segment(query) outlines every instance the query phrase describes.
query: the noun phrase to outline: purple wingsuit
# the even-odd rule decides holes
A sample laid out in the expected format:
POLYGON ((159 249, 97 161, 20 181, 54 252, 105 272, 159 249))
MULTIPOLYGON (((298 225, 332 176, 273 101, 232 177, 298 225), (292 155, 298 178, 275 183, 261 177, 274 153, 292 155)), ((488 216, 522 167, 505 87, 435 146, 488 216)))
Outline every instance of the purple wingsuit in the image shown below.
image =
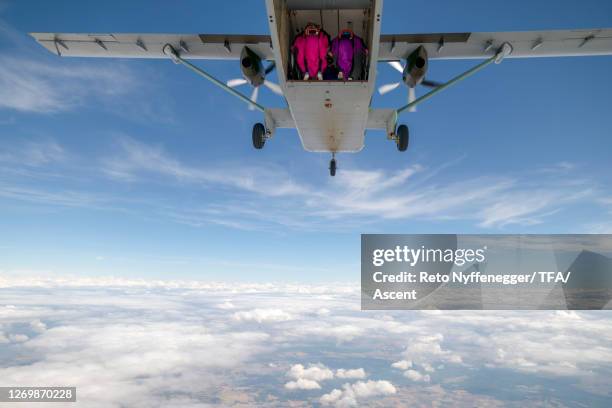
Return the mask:
POLYGON ((363 41, 360 37, 353 35, 353 37, 347 38, 340 36, 335 38, 332 42, 331 49, 337 65, 338 69, 342 71, 345 78, 349 78, 353 67, 353 59, 355 54, 366 52, 363 41))

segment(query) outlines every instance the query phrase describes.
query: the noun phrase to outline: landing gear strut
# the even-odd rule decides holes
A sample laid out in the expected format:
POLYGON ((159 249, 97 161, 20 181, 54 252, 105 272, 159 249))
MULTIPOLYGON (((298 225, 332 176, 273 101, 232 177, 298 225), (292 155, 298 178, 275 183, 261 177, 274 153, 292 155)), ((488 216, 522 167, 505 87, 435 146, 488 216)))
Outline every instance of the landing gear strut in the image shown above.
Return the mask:
POLYGON ((335 153, 332 153, 332 158, 330 161, 329 169, 330 173, 330 176, 335 176, 337 165, 336 167, 335 153))
POLYGON ((405 125, 401 125, 397 127, 396 136, 396 141, 397 149, 402 152, 407 150, 409 142, 409 130, 407 126, 405 125))
POLYGON ((255 149, 262 149, 264 146, 266 139, 266 131, 264 125, 260 123, 256 123, 253 127, 252 134, 252 139, 253 145, 255 149))

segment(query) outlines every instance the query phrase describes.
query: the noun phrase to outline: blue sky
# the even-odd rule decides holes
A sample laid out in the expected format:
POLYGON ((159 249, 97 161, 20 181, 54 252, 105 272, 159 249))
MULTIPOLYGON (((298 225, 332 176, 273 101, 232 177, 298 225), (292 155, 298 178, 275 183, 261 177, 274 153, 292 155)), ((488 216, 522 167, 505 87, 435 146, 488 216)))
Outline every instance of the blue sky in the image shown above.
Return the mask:
MULTIPOLYGON (((263 2, 216 2, 184 1, 179 4, 139 2, 82 2, 0 1, 0 204, 0 271, 13 274, 42 273, 139 277, 247 280, 357 280, 359 272, 359 234, 368 232, 419 233, 563 233, 612 231, 611 151, 610 78, 611 57, 523 60, 511 60, 487 69, 402 117, 411 126, 411 147, 402 155, 379 132, 368 133, 362 153, 339 156, 339 175, 333 180, 327 175, 328 156, 303 152, 296 131, 282 131, 261 151, 252 150, 249 129, 261 116, 190 72, 167 61, 60 59, 33 43, 26 32, 119 32, 268 33, 263 2)), ((522 30, 612 27, 612 3, 588 1, 491 2, 413 1, 385 1, 382 33, 522 30)), ((430 78, 443 81, 475 63, 469 61, 433 61, 430 78)), ((240 76, 237 62, 199 62, 222 80, 240 76)), ((375 106, 400 106, 406 95, 398 91, 373 100, 375 106)), ((379 84, 398 80, 392 68, 380 65, 379 84)), ((282 106, 282 99, 262 90, 260 101, 267 106, 282 106)))

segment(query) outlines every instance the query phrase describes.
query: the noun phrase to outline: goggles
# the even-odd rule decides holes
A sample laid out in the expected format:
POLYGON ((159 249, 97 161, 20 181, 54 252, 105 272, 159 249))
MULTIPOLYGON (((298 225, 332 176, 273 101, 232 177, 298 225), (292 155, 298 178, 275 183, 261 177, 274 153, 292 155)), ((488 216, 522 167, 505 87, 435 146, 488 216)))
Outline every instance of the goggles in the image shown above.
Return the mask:
POLYGON ((346 30, 342 30, 340 34, 340 37, 345 38, 352 38, 353 34, 352 30, 348 29, 344 29, 346 30))
POLYGON ((318 35, 320 31, 320 28, 315 24, 311 23, 305 26, 305 34, 308 35, 318 35))

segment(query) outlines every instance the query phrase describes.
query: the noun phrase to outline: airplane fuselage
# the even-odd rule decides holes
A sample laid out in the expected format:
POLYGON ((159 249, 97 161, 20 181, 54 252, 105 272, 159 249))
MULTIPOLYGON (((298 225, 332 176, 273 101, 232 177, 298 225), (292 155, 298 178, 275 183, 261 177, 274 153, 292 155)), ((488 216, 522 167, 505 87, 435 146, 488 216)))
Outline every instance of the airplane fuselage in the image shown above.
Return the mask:
MULTIPOLYGON (((375 87, 378 49, 382 8, 382 0, 374 0, 368 10, 367 21, 363 24, 369 50, 368 55, 367 80, 342 81, 292 80, 287 79, 289 41, 288 37, 290 22, 288 16, 292 12, 286 9, 288 3, 274 0, 266 0, 272 44, 279 80, 297 131, 305 150, 316 152, 357 152, 363 148, 365 132, 367 126, 370 104, 375 87)), ((346 9, 346 15, 357 15, 352 9, 346 9)), ((308 9, 302 13, 307 14, 308 9)), ((355 4, 360 4, 359 0, 355 4)))

